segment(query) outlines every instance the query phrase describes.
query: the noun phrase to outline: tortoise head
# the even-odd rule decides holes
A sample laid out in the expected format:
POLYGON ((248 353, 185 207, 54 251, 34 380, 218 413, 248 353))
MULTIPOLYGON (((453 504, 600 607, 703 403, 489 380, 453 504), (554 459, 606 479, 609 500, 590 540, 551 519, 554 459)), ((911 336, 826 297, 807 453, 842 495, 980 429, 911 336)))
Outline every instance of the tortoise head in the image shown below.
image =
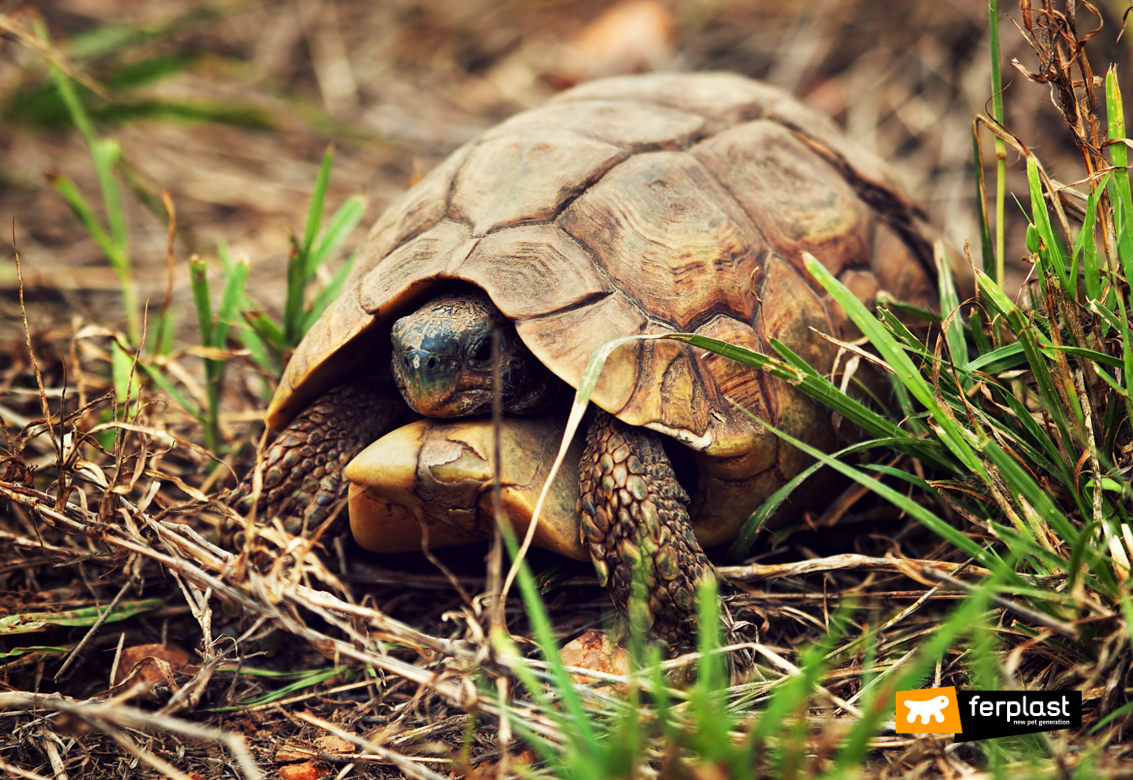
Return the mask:
POLYGON ((411 314, 396 321, 391 333, 393 351, 392 369, 396 385, 406 402, 418 413, 430 417, 453 418, 490 412, 492 399, 492 332, 498 332, 503 410, 518 414, 532 414, 545 410, 557 394, 559 383, 521 342, 512 323, 499 311, 486 294, 477 289, 445 294, 433 299, 411 314))

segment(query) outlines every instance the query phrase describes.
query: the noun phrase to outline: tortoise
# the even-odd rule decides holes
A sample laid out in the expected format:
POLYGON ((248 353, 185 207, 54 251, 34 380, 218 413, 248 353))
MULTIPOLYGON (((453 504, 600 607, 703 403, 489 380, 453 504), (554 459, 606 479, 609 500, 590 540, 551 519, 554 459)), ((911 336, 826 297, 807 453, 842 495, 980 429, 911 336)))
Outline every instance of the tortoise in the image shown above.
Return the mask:
MULTIPOLYGON (((263 507, 270 513, 320 519, 348 492, 351 530, 362 547, 381 553, 485 539, 491 531, 491 450, 492 330, 500 338, 504 515, 520 528, 526 523, 563 429, 563 404, 595 350, 626 335, 693 332, 766 353, 777 338, 822 372, 831 372, 837 348, 819 334, 846 336, 853 327, 802 264, 809 252, 863 300, 872 304, 880 291, 922 307, 933 305, 932 246, 922 213, 880 159, 845 140, 832 123, 777 88, 730 73, 620 76, 584 84, 503 123, 462 147, 392 204, 372 229, 345 289, 296 349, 265 417, 270 429, 284 429, 264 457, 263 507)), ((807 457, 763 427, 761 419, 814 446, 828 450, 837 442, 830 412, 785 382, 745 365, 673 340, 637 340, 613 350, 594 390, 585 447, 575 444, 540 521, 535 542, 574 558, 589 558, 621 611, 626 611, 636 567, 643 567, 648 597, 642 617, 675 653, 690 646, 695 629, 695 588, 713 570, 702 549, 731 539, 760 502, 807 466, 807 457)))

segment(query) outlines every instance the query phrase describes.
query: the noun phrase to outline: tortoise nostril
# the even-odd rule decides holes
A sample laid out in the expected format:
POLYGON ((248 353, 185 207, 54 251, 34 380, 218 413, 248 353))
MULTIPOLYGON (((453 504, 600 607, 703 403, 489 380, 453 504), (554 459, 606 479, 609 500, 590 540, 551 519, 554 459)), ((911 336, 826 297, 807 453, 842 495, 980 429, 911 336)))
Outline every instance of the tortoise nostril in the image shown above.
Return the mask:
POLYGON ((438 362, 435 357, 430 357, 426 363, 426 367, 428 370, 432 370, 436 369, 438 362))

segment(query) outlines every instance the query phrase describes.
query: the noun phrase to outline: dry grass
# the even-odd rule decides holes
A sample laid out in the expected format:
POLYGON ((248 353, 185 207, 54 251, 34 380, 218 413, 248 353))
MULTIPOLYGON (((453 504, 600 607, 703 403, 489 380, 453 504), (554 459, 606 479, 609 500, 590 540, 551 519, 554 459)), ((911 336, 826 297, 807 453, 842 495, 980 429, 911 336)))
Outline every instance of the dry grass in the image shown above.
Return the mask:
MULTIPOLYGON (((89 193, 97 190, 83 144, 69 129, 9 121, 0 131, 0 222, 14 225, 25 279, 0 271, 4 350, 0 357, 0 413, 8 436, 0 489, 0 613, 27 618, 0 634, 0 769, 15 777, 260 777, 309 762, 337 777, 489 777, 531 757, 513 742, 491 691, 512 689, 513 675, 487 642, 483 549, 446 552, 442 574, 427 561, 364 556, 331 526, 304 540, 277 528, 244 528, 242 548, 222 547, 218 528, 240 519, 210 496, 248 466, 262 401, 255 369, 229 376, 220 428, 230 463, 219 463, 202 448, 200 425, 170 400, 147 391, 124 422, 114 422, 109 351, 122 321, 118 284, 95 245, 42 177, 63 171, 89 193), (281 693, 290 680, 260 673, 319 673, 319 681, 281 693), (155 661, 125 664, 129 648, 151 646, 155 661), (55 617, 32 626, 32 614, 55 617)), ((207 52, 200 65, 130 96, 236 102, 262 108, 273 128, 150 120, 110 125, 138 182, 127 204, 141 299, 162 300, 166 285, 166 221, 147 210, 145 196, 169 187, 180 219, 173 284, 175 308, 190 301, 185 258, 222 240, 251 261, 253 286, 267 307, 281 305, 288 229, 299 229, 325 141, 337 140, 339 153, 329 206, 360 190, 370 197, 369 222, 404 187, 455 147, 507 114, 545 99, 570 74, 568 42, 602 9, 600 3, 312 2, 224 5, 216 16, 194 16, 190 2, 102 3, 68 0, 43 11, 56 39, 124 21, 139 29, 177 18, 176 32, 129 50, 126 59, 186 50, 207 52)), ((956 246, 977 235, 969 128, 988 98, 986 7, 981 3, 753 2, 670 4, 676 40, 662 50, 659 66, 735 70, 783 85, 841 121, 851 136, 893 160, 956 246)), ((838 748, 842 717, 855 712, 865 679, 895 674, 963 592, 962 579, 982 574, 916 523, 852 489, 782 543, 757 545, 758 558, 729 569, 731 609, 761 631, 757 650, 769 676, 740 692, 742 702, 758 705, 794 671, 793 660, 827 628, 832 610, 853 599, 860 606, 838 667, 823 679, 825 699, 807 723, 815 769, 838 748), (882 627, 878 647, 854 645, 854 633, 882 627)), ((1002 662, 1007 675, 1037 687, 1080 682, 1092 719, 1126 700, 1124 673, 1099 677, 1072 654, 1038 642, 1023 604, 1006 603, 993 630, 1014 650, 1002 662)), ((868 776, 978 776, 986 757, 974 749, 889 735, 875 738, 868 776)), ((1020 83, 1009 88, 1007 124, 1039 151, 1052 176, 1077 169, 1079 154, 1039 88, 1020 83)), ((609 601, 583 567, 562 569, 550 557, 535 560, 556 579, 546 599, 561 637, 601 626, 609 601)), ((1 39, 0 100, 41 78, 41 52, 1 39)), ((200 387, 200 360, 187 348, 173 352, 169 371, 190 390, 200 387)), ((960 649, 939 659, 931 684, 963 683, 967 660, 960 649)), ((1113 23, 1092 45, 1098 63, 1128 61, 1113 23)), ((520 698, 508 715, 555 739, 556 724, 520 698)), ((1098 773, 1117 773, 1128 758, 1120 729, 1098 759, 1098 773)), ((1009 258, 1016 258, 1016 289, 1025 273, 1021 220, 1009 215, 1009 258)), ((507 603, 507 626, 519 637, 528 631, 521 601, 507 603)), ((1075 737, 1061 732, 1048 740, 1053 755, 1070 757, 1075 737)), ((107 76, 113 57, 79 63, 96 82, 107 76)), ((1005 60, 1030 51, 1023 39, 1006 29, 1005 60)), ((1077 629, 1048 623, 1039 638, 1077 629)))

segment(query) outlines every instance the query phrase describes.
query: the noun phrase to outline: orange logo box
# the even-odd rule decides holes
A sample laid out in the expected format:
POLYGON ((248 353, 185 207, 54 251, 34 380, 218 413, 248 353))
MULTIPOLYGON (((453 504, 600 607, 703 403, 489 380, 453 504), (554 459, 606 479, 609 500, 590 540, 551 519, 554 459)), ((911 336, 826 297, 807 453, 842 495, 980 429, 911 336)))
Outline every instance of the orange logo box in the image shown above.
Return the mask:
POLYGON ((897 692, 896 729, 897 733, 931 733, 956 734, 962 731, 955 687, 939 688, 897 692))

